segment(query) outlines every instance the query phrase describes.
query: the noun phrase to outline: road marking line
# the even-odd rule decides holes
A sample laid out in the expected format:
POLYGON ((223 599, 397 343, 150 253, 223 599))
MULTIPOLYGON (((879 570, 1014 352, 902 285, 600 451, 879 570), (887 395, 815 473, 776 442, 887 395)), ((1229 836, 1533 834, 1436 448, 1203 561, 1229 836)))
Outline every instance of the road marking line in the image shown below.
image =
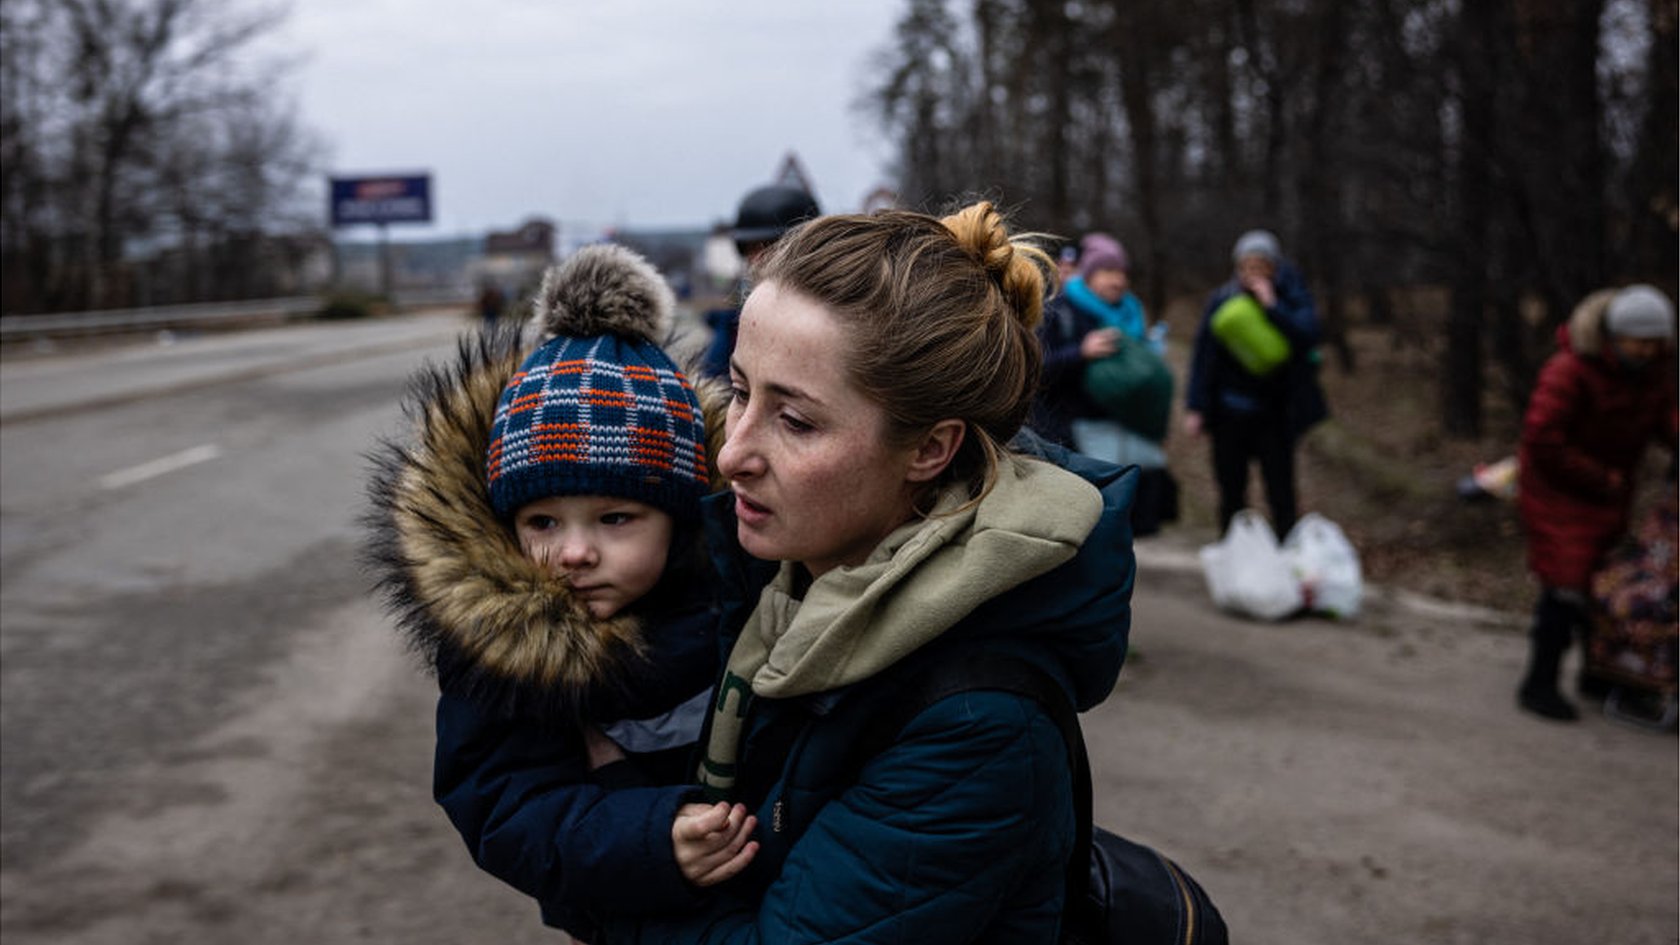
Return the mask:
POLYGON ((121 488, 220 457, 221 449, 214 444, 204 444, 167 456, 101 476, 99 482, 104 489, 111 490, 121 488))

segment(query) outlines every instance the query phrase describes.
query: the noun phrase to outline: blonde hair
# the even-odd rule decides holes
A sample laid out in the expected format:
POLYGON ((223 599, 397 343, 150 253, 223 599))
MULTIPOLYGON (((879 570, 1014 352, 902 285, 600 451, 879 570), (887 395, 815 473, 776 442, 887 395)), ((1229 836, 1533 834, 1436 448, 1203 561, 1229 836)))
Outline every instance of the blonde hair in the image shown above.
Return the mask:
POLYGON ((1029 234, 1010 235, 1000 212, 989 202, 977 202, 943 218, 906 211, 820 217, 785 235, 758 267, 757 278, 818 300, 839 319, 849 343, 843 355, 850 378, 887 413, 891 437, 911 443, 942 419, 958 419, 968 427, 961 449, 933 487, 964 482, 973 498, 989 490, 1005 445, 1023 424, 1037 387, 1042 357, 1034 330, 1041 318, 1047 285, 1053 284, 1054 263, 1029 234))

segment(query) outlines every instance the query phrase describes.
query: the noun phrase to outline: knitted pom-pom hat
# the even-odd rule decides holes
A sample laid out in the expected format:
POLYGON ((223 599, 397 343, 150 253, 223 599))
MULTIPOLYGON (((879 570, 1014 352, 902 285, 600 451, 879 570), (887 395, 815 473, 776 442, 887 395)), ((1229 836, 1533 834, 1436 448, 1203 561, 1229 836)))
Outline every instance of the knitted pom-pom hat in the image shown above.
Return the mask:
POLYGON ((1665 295, 1653 286, 1645 284, 1636 284, 1619 290, 1609 303, 1604 323, 1610 333, 1621 337, 1670 340, 1674 337, 1675 308, 1665 295))
POLYGON ((1081 276, 1088 280, 1096 272, 1107 269, 1129 272, 1129 258, 1120 244, 1116 243, 1111 246, 1101 246, 1089 249, 1079 258, 1079 271, 1081 276))
POLYGON ((617 496, 647 503, 684 522, 695 518, 708 484, 703 415, 690 382, 655 342, 669 330, 675 301, 669 288, 649 262, 622 246, 603 244, 583 248, 562 264, 547 270, 533 317, 547 339, 525 361, 502 391, 493 419, 486 465, 491 505, 499 518, 509 521, 522 506, 544 497, 571 495, 617 496))
POLYGON ((1263 229, 1248 230, 1240 235, 1233 247, 1232 256, 1233 264, 1240 263, 1245 256, 1255 255, 1263 257, 1275 266, 1281 262, 1282 258, 1281 244, 1275 234, 1263 229))

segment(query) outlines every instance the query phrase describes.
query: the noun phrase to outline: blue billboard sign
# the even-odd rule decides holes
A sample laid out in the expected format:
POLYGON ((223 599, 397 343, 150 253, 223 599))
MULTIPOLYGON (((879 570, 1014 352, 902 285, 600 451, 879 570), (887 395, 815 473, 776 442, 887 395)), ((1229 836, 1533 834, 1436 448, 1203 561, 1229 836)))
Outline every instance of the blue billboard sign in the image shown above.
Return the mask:
POLYGON ((429 175, 396 175, 376 177, 330 178, 331 192, 330 205, 331 223, 334 227, 361 224, 383 224, 397 222, 431 222, 429 175))

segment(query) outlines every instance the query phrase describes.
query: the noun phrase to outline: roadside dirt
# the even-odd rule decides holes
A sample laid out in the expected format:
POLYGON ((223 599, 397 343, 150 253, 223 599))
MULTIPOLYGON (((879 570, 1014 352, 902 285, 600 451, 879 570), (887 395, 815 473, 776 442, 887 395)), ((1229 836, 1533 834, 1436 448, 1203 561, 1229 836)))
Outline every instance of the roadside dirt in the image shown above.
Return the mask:
POLYGON ((1379 597, 1353 622, 1304 619, 1269 625, 1213 613, 1196 572, 1141 568, 1134 613, 1134 652, 1112 697, 1082 720, 1097 774, 1097 822, 1145 840, 1180 860, 1217 900, 1236 941, 1248 945, 1491 945, 1495 943, 1669 945, 1680 935, 1677 763, 1673 737, 1620 726, 1592 713, 1573 727, 1544 722, 1517 711, 1512 694, 1526 651, 1523 638, 1463 614, 1422 612, 1379 597))

